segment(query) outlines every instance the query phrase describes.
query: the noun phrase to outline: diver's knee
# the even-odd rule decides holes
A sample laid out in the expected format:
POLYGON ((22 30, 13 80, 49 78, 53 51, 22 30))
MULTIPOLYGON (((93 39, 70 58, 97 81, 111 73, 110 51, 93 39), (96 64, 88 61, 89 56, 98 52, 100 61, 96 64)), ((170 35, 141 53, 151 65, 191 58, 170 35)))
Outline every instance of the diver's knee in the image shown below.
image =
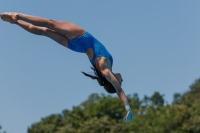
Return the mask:
POLYGON ((45 26, 46 27, 51 29, 52 28, 55 26, 55 22, 57 22, 51 19, 48 19, 45 26))

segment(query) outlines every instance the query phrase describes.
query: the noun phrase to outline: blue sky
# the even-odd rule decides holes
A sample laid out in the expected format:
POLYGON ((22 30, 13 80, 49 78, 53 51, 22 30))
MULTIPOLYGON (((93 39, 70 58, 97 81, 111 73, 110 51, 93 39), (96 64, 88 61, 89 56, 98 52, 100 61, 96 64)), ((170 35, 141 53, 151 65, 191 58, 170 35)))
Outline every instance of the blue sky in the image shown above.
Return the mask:
MULTIPOLYGON (((122 86, 126 94, 138 93, 141 98, 145 95, 152 95, 156 90, 165 95, 166 101, 170 103, 173 99, 173 93, 184 93, 194 81, 200 77, 200 39, 199 35, 200 31, 200 1, 195 0, 191 1, 183 0, 170 0, 166 1, 162 0, 147 0, 137 1, 131 0, 121 1, 107 0, 95 1, 91 0, 83 1, 79 1, 59 0, 59 2, 53 1, 45 1, 39 2, 22 0, 15 2, 8 0, 1 0, 0 7, 0 12, 14 11, 58 20, 65 20, 73 22, 79 25, 91 33, 99 40, 103 43, 112 55, 114 59, 113 71, 122 73, 124 81, 122 86)), ((96 82, 82 75, 80 71, 91 72, 90 63, 84 54, 74 52, 60 45, 46 37, 34 35, 27 32, 15 25, 0 21, 0 106, 0 125, 9 133, 26 133, 28 127, 42 118, 54 113, 59 113, 65 109, 70 109, 84 101, 92 93, 107 93, 96 82)))

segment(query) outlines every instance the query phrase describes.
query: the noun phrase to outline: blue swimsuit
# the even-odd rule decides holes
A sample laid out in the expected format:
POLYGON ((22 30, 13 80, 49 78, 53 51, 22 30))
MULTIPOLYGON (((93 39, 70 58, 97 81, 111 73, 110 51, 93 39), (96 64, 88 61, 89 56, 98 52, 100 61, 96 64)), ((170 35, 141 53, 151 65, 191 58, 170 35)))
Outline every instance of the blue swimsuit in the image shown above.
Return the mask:
POLYGON ((95 65, 95 58, 100 57, 98 56, 103 56, 109 59, 111 63, 112 66, 113 62, 113 59, 111 55, 107 50, 104 45, 91 35, 90 33, 86 32, 86 33, 76 38, 68 40, 68 48, 74 51, 78 52, 85 53, 88 48, 92 48, 94 52, 94 54, 92 60, 90 60, 91 63, 94 67, 95 65))

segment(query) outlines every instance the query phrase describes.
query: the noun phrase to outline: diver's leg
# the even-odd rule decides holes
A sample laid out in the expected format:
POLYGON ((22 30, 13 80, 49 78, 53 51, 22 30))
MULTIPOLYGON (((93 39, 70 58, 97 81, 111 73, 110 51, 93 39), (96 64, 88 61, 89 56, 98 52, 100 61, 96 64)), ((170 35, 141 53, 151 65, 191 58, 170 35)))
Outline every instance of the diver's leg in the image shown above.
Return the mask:
POLYGON ((85 30, 83 29, 79 26, 70 22, 64 21, 58 21, 45 18, 43 18, 35 16, 19 13, 9 12, 5 12, 7 13, 3 13, 4 16, 9 17, 15 21, 18 20, 22 20, 30 23, 34 25, 39 26, 46 27, 55 31, 65 36, 69 39, 72 39, 85 33, 85 30))
POLYGON ((52 39, 58 43, 66 47, 68 47, 68 42, 67 44, 68 40, 67 37, 63 35, 58 33, 58 32, 52 30, 45 27, 41 27, 33 25, 29 23, 24 22, 24 21, 19 20, 15 23, 24 29, 29 32, 37 35, 41 35, 46 36, 52 39))

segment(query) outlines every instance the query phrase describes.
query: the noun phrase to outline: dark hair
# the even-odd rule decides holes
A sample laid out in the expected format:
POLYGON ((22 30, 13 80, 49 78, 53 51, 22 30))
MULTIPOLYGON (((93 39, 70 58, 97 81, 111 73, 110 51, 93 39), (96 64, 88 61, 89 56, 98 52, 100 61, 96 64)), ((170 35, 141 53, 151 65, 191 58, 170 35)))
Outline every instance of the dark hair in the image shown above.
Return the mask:
POLYGON ((116 93, 116 91, 112 84, 104 77, 102 76, 100 72, 99 72, 95 66, 90 68, 94 71, 94 75, 91 75, 84 72, 82 72, 84 75, 93 79, 96 79, 98 81, 99 85, 104 87, 105 90, 109 93, 116 93))

